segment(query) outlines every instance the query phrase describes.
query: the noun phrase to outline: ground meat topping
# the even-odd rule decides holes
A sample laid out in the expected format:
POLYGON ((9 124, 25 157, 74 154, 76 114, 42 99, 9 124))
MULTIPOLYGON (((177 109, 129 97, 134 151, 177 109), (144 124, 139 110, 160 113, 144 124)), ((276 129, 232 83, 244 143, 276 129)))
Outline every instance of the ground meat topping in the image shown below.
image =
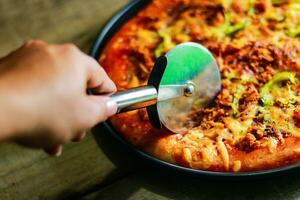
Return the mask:
MULTIPOLYGON (((189 125, 194 118, 203 120, 190 131, 179 136, 164 131, 152 129, 148 121, 146 110, 128 113, 113 117, 115 123, 124 137, 138 146, 147 143, 152 144, 151 148, 142 148, 148 152, 153 152, 148 149, 155 149, 155 156, 168 161, 183 165, 174 158, 181 158, 180 152, 185 154, 185 166, 198 169, 227 171, 233 167, 228 165, 234 163, 232 151, 236 151, 244 155, 260 148, 268 147, 272 153, 277 144, 282 144, 289 139, 300 137, 300 45, 299 41, 300 33, 299 29, 300 23, 299 4, 292 1, 238 0, 226 1, 196 0, 182 0, 166 1, 154 0, 145 8, 145 12, 141 12, 133 19, 129 21, 111 41, 100 58, 101 63, 120 90, 147 84, 147 80, 152 69, 155 59, 164 54, 176 45, 183 42, 199 42, 210 50, 218 64, 221 75, 221 90, 212 103, 206 108, 194 110, 187 118, 182 119, 181 125, 189 125), (221 159, 225 164, 217 167, 211 163, 216 160, 207 158, 221 159), (161 153, 155 148, 164 149, 161 153)), ((242 170, 245 164, 242 159, 238 165, 242 170)))

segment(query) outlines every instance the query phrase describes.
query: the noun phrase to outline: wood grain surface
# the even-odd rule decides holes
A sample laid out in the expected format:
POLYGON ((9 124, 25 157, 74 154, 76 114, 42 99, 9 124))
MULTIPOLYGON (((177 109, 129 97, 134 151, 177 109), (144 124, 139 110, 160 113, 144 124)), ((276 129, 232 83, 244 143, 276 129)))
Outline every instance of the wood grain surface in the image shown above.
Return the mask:
POLYGON ((131 175, 123 179, 119 180, 108 186, 100 189, 94 193, 86 196, 81 200, 97 200, 101 199, 110 200, 171 200, 175 199, 178 200, 295 200, 300 198, 300 179, 299 175, 295 174, 286 175, 278 177, 267 178, 263 178, 255 180, 244 180, 236 181, 225 179, 206 179, 203 177, 193 177, 181 176, 176 173, 165 175, 163 175, 161 171, 151 170, 144 170, 131 175))
MULTIPOLYGON (((60 158, 51 158, 40 151, 34 150, 30 150, 11 144, 0 144, 0 200, 43 199, 59 199, 85 193, 93 189, 94 186, 104 185, 109 183, 115 179, 128 173, 134 169, 131 165, 119 167, 109 159, 103 149, 105 145, 100 146, 101 141, 105 140, 104 134, 101 130, 96 133, 99 143, 90 134, 81 144, 70 144, 65 147, 63 154, 60 158)), ((72 42, 76 44, 82 49, 87 51, 92 43, 101 27, 112 14, 127 2, 123 0, 88 0, 84 1, 80 0, 0 0, 0 58, 21 45, 28 39, 42 39, 54 43, 72 42)), ((120 155, 126 162, 127 155, 120 155)))
POLYGON ((127 3, 127 0, 53 0, 0 0, 0 56, 2 56, 19 46, 25 41, 29 39, 42 39, 51 42, 59 43, 64 42, 73 42, 86 50, 95 38, 101 27, 111 16, 115 12, 121 7, 127 3))

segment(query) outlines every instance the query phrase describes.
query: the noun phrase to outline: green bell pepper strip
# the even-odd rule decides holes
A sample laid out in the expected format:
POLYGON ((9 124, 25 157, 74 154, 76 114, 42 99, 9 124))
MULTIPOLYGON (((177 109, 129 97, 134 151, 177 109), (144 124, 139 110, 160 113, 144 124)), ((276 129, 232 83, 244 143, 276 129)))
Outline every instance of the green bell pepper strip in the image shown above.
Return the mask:
POLYGON ((271 95, 271 90, 272 90, 274 85, 283 81, 289 81, 294 84, 296 83, 296 74, 293 72, 279 72, 281 73, 277 73, 271 80, 261 87, 260 92, 260 96, 264 107, 265 106, 271 106, 274 104, 274 100, 272 94, 271 95))

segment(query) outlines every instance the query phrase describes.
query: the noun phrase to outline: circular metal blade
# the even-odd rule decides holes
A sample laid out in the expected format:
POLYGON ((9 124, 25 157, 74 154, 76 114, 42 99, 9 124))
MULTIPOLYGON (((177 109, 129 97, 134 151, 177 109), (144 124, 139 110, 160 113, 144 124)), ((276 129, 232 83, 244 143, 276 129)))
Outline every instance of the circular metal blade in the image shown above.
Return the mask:
POLYGON ((215 60, 208 49, 199 44, 189 42, 178 45, 166 54, 167 61, 167 65, 166 67, 158 88, 158 95, 157 110, 161 123, 168 129, 175 133, 183 133, 192 128, 200 124, 201 120, 201 116, 198 115, 200 109, 208 105, 215 97, 221 88, 220 73, 215 60))

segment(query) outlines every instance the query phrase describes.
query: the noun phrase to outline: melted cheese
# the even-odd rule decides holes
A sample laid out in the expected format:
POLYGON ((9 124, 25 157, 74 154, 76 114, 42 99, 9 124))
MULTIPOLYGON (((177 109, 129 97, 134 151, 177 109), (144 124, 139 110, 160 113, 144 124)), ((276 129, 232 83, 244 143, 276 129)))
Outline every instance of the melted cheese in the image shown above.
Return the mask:
POLYGON ((252 119, 249 119, 241 122, 241 121, 231 118, 225 118, 224 120, 227 128, 229 129, 232 134, 233 139, 232 137, 233 142, 237 142, 238 141, 242 138, 246 136, 247 132, 247 131, 251 125, 253 121, 252 119))
POLYGON ((226 147, 223 141, 221 140, 223 140, 220 136, 217 140, 217 146, 223 160, 225 169, 228 170, 229 170, 229 155, 226 147))
POLYGON ((271 139, 270 137, 267 144, 268 148, 268 149, 270 153, 274 153, 277 147, 278 141, 279 140, 275 140, 277 139, 271 137, 271 139))
POLYGON ((191 163, 192 161, 192 156, 191 152, 189 148, 184 148, 183 151, 183 155, 185 159, 188 163, 191 163))
POLYGON ((234 143, 238 141, 242 138, 246 136, 248 130, 251 126, 253 122, 253 118, 256 114, 258 110, 258 106, 256 105, 252 105, 247 109, 249 110, 248 112, 247 119, 243 121, 240 120, 242 119, 235 119, 231 117, 224 118, 225 125, 232 134, 232 139, 234 143))
POLYGON ((300 154, 300 148, 296 148, 298 149, 294 149, 294 152, 298 154, 300 154))
POLYGON ((300 137, 300 130, 295 124, 295 122, 293 118, 293 114, 295 109, 294 107, 283 109, 273 106, 271 107, 267 107, 263 109, 263 113, 265 117, 265 124, 270 125, 279 130, 288 132, 289 133, 296 137, 300 137))
POLYGON ((232 170, 235 172, 239 172, 241 168, 241 161, 239 160, 237 160, 233 162, 233 165, 232 170))
POLYGON ((216 147, 212 144, 207 145, 205 148, 201 149, 203 150, 201 151, 204 162, 209 163, 210 163, 210 164, 214 162, 214 160, 217 156, 217 152, 216 147))
MULTIPOLYGON (((168 4, 170 8, 167 13, 164 5, 158 12, 155 8, 157 15, 153 16, 152 8, 145 13, 138 15, 137 20, 124 26, 119 38, 112 40, 112 44, 106 48, 106 54, 122 56, 124 61, 128 59, 124 65, 130 63, 130 56, 122 52, 128 52, 132 49, 139 49, 137 56, 146 57, 154 62, 155 58, 179 43, 187 41, 203 41, 214 54, 221 72, 228 70, 228 74, 222 74, 222 89, 228 92, 218 96, 223 103, 218 104, 215 110, 204 112, 203 117, 207 116, 207 124, 203 124, 175 139, 171 136, 160 135, 152 129, 143 136, 137 146, 146 149, 142 146, 149 141, 154 147, 154 156, 176 164, 178 156, 188 163, 190 167, 197 169, 208 169, 212 167, 222 167, 222 163, 228 171, 239 171, 245 169, 251 170, 251 162, 246 162, 250 155, 237 145, 247 134, 251 134, 252 126, 258 129, 259 136, 264 138, 255 138, 256 134, 251 136, 258 148, 268 148, 272 154, 277 149, 278 140, 271 137, 262 137, 269 133, 266 128, 276 129, 276 135, 278 130, 287 132, 300 137, 300 130, 295 124, 293 113, 294 106, 300 103, 300 99, 298 90, 299 82, 293 85, 286 82, 275 83, 269 93, 276 104, 285 108, 273 107, 261 107, 257 101, 258 95, 246 93, 247 88, 257 90, 272 76, 282 70, 286 70, 290 66, 277 67, 271 63, 279 61, 281 64, 297 62, 298 69, 291 68, 292 71, 300 70, 299 49, 298 44, 299 36, 295 37, 298 33, 299 9, 296 3, 288 2, 282 6, 272 6, 271 0, 261 2, 265 5, 265 11, 260 13, 255 11, 254 1, 233 1, 219 0, 223 5, 223 10, 215 15, 217 20, 206 20, 205 13, 201 12, 203 2, 198 1, 154 1, 156 6, 168 4), (289 54, 288 58, 275 58, 276 52, 285 52, 289 54), (236 160, 240 152, 246 155, 246 160, 236 160), (179 10, 171 6, 174 2, 182 3, 179 10), (232 4, 244 9, 244 12, 236 12, 232 4), (175 20, 172 13, 179 14, 175 20), (265 67, 258 64, 266 62, 265 67), (224 113, 216 112, 220 108, 224 113), (235 106, 229 107, 230 101, 235 106), (268 25, 272 25, 274 30, 270 29, 268 25), (263 111, 258 113, 258 107, 263 111), (261 79, 257 79, 261 72, 261 79), (196 5, 191 7, 187 4, 196 5), (241 63, 239 58, 243 58, 241 63), (253 87, 248 87, 250 83, 253 87), (234 147, 238 151, 233 151, 234 147)), ((150 67, 146 63, 146 59, 139 59, 129 70, 135 73, 126 87, 137 87, 145 84, 144 78, 139 76, 140 71, 147 75, 150 71, 150 67)), ((119 58, 115 56, 105 68, 112 68, 109 73, 113 77, 124 76, 125 72, 119 73, 119 62, 113 62, 119 58)), ((130 139, 136 137, 134 133, 138 133, 136 126, 131 126, 132 120, 122 124, 121 131, 126 133, 130 139)), ((134 111, 125 114, 132 118, 140 113, 134 111)), ((104 53, 102 59, 111 58, 104 53)))

